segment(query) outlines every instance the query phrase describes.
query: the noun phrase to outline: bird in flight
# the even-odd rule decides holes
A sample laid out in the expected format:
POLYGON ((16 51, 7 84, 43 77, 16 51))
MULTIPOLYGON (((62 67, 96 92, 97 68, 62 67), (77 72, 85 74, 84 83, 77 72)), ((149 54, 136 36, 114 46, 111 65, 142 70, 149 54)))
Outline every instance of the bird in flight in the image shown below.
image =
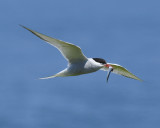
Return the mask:
POLYGON ((111 72, 130 78, 141 81, 141 79, 137 77, 130 72, 125 68, 120 65, 106 62, 104 59, 100 58, 88 58, 84 55, 79 47, 70 43, 65 42, 51 37, 45 35, 38 32, 32 30, 24 26, 20 25, 21 26, 29 31, 41 39, 45 41, 51 45, 57 48, 68 62, 68 64, 67 68, 61 71, 54 75, 48 77, 40 78, 41 79, 47 79, 57 77, 75 76, 90 73, 95 72, 99 70, 101 70, 108 71, 107 78, 107 83, 111 72))

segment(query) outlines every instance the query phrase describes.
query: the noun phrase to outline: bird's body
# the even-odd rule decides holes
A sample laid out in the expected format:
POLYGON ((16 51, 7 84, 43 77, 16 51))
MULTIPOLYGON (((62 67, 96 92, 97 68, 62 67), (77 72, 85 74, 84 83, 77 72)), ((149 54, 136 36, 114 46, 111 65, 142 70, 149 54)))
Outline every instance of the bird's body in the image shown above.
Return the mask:
POLYGON ((72 74, 72 76, 78 75, 85 74, 97 71, 103 67, 103 65, 96 62, 91 58, 89 58, 85 61, 74 63, 72 63, 68 65, 67 71, 72 74))
POLYGON ((110 72, 111 72, 125 76, 131 78, 138 80, 141 80, 126 69, 119 65, 110 63, 105 63, 107 62, 103 59, 99 58, 87 58, 81 51, 80 47, 77 46, 70 43, 69 43, 53 38, 47 36, 22 26, 24 28, 28 30, 40 38, 57 48, 68 62, 68 64, 67 68, 54 75, 49 77, 41 78, 42 79, 46 79, 55 77, 59 77, 74 76, 85 74, 95 72, 101 69, 102 70, 109 71, 107 77, 107 82, 110 74, 110 72))
MULTIPOLYGON (((56 75, 50 77, 56 77, 60 76, 63 77, 70 76, 74 76, 90 73, 95 72, 102 68, 103 66, 103 65, 98 63, 91 58, 87 58, 89 59, 83 61, 71 63, 69 63, 67 68, 56 74, 56 75)), ((48 76, 47 78, 49 78, 48 76)))

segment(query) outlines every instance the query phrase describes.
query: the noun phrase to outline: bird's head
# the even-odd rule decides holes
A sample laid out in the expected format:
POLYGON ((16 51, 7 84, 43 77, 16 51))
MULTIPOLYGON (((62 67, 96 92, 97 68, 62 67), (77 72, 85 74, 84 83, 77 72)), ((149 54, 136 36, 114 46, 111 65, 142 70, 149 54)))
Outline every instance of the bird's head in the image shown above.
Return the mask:
POLYGON ((92 58, 93 60, 103 65, 104 67, 108 68, 107 81, 107 83, 111 72, 113 71, 113 67, 111 65, 107 64, 107 63, 104 59, 100 58, 92 58))

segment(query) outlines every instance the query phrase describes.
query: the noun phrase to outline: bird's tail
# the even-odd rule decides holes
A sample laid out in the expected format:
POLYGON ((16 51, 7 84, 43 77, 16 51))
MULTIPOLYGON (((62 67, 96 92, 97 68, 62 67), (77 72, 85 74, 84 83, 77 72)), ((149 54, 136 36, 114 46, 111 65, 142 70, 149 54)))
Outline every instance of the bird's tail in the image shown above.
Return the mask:
POLYGON ((48 79, 53 78, 58 76, 56 75, 52 75, 52 76, 40 78, 41 79, 48 79))
POLYGON ((41 79, 48 79, 56 77, 62 77, 69 76, 67 73, 67 69, 65 69, 56 74, 48 77, 40 78, 41 79))

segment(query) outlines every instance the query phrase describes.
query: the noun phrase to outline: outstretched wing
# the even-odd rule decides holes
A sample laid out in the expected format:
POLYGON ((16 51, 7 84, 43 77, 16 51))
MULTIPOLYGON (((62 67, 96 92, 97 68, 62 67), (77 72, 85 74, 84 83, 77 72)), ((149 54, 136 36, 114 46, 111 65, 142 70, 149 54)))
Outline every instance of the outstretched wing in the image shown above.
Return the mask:
POLYGON ((31 32, 35 35, 42 39, 43 40, 47 42, 58 49, 61 53, 68 61, 69 62, 71 63, 79 61, 87 60, 87 59, 83 54, 80 48, 80 47, 74 45, 70 43, 67 43, 63 41, 55 39, 37 32, 30 29, 26 27, 21 25, 24 28, 31 32))
MULTIPOLYGON (((112 72, 116 74, 122 75, 126 77, 138 80, 142 81, 142 80, 130 72, 125 68, 120 65, 111 63, 106 63, 112 66, 113 67, 113 71, 112 72)), ((107 70, 108 72, 109 68, 105 67, 103 67, 102 70, 107 70)))

